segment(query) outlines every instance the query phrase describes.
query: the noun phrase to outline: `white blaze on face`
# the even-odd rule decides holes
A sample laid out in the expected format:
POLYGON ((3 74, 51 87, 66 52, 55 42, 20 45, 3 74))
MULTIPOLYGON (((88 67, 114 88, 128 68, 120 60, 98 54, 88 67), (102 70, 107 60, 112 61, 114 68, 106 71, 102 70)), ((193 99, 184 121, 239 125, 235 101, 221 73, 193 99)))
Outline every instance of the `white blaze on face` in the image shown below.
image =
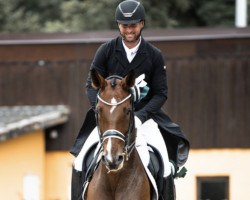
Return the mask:
MULTIPOLYGON (((108 154, 107 158, 110 160, 112 160, 111 151, 112 146, 112 142, 111 138, 108 138, 107 149, 107 156, 108 154)), ((117 106, 112 106, 110 110, 110 114, 112 114, 116 107, 117 106)), ((117 102, 115 98, 112 98, 111 101, 112 104, 116 104, 117 102)))
MULTIPOLYGON (((117 106, 112 106, 110 110, 110 114, 112 114, 114 110, 116 107, 117 106)), ((117 102, 115 98, 112 98, 111 102, 112 104, 116 104, 117 102)))
POLYGON ((107 159, 111 161, 112 161, 111 148, 112 150, 112 142, 111 138, 108 138, 107 149, 107 159))

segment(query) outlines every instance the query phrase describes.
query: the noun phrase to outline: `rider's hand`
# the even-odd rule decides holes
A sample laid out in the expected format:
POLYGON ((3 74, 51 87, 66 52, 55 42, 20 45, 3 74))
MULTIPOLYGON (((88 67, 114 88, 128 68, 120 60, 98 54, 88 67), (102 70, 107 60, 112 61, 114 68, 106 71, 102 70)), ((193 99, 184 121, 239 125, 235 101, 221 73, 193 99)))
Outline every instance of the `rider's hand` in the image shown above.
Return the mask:
POLYGON ((135 86, 131 88, 131 90, 134 100, 134 102, 139 102, 140 96, 140 91, 139 87, 135 85, 135 86))
POLYGON ((140 100, 146 96, 149 90, 149 86, 148 88, 147 83, 144 79, 145 79, 145 74, 140 75, 137 79, 136 77, 135 83, 135 86, 131 88, 131 92, 132 92, 134 99, 135 102, 139 102, 140 100))

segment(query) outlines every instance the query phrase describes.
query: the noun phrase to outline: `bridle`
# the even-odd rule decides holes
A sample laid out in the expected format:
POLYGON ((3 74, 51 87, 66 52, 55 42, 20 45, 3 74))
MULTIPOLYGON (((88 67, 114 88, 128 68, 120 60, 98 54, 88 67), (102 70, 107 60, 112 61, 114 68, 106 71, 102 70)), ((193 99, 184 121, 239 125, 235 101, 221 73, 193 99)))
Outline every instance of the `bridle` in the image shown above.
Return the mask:
MULTIPOLYGON (((111 138, 115 138, 119 139, 125 143, 124 149, 123 150, 123 154, 126 158, 126 160, 128 160, 135 146, 135 141, 133 141, 130 145, 130 140, 134 125, 134 105, 133 96, 131 92, 131 90, 129 95, 120 101, 116 103, 110 103, 106 101, 100 97, 100 90, 99 90, 97 95, 97 99, 96 106, 98 101, 99 100, 106 105, 111 106, 115 106, 119 105, 123 103, 130 98, 131 109, 130 112, 130 120, 128 130, 125 134, 125 135, 119 131, 118 130, 110 129, 106 131, 102 134, 101 133, 99 125, 98 116, 98 112, 96 111, 95 113, 97 126, 100 142, 102 145, 103 147, 103 143, 106 139, 111 138)), ((122 80, 122 77, 114 75, 107 78, 105 79, 108 80, 114 78, 122 80)))

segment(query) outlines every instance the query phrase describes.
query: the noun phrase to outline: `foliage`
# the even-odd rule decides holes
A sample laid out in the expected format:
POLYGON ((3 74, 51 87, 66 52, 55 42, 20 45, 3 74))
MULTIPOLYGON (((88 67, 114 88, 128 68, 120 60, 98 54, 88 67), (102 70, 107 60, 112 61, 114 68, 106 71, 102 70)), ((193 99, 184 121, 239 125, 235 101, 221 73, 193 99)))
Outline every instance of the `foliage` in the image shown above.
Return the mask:
POLYGON ((210 26, 214 25, 221 26, 226 26, 224 25, 232 26, 234 25, 234 21, 235 17, 234 18, 235 9, 234 4, 235 6, 235 0, 221 0, 218 4, 218 1, 214 0, 207 1, 205 0, 200 0, 200 8, 197 14, 199 15, 205 25, 210 26))
MULTIPOLYGON (((7 0, 0 0, 0 33, 12 33, 17 32, 21 33, 30 32, 79 32, 85 30, 96 30, 115 29, 116 25, 114 15, 116 7, 122 0, 7 0)), ((146 11, 146 28, 188 27, 203 26, 234 26, 235 0, 209 0, 211 1, 203 0, 140 0, 144 6, 146 11)), ((250 0, 248 0, 248 10, 250 10, 250 0)), ((248 16, 248 24, 250 21, 250 16, 248 16)))

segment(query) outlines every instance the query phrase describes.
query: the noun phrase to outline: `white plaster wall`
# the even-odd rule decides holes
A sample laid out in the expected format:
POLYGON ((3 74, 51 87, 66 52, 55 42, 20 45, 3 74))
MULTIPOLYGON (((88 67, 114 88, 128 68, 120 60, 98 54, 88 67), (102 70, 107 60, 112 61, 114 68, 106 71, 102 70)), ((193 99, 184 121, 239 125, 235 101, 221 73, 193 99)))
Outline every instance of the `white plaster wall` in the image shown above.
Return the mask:
POLYGON ((250 200, 250 149, 215 149, 213 150, 191 150, 190 153, 189 158, 185 166, 188 170, 187 174, 184 179, 181 178, 176 181, 177 196, 177 200, 197 200, 197 193, 196 176, 229 176, 229 200, 250 200))

